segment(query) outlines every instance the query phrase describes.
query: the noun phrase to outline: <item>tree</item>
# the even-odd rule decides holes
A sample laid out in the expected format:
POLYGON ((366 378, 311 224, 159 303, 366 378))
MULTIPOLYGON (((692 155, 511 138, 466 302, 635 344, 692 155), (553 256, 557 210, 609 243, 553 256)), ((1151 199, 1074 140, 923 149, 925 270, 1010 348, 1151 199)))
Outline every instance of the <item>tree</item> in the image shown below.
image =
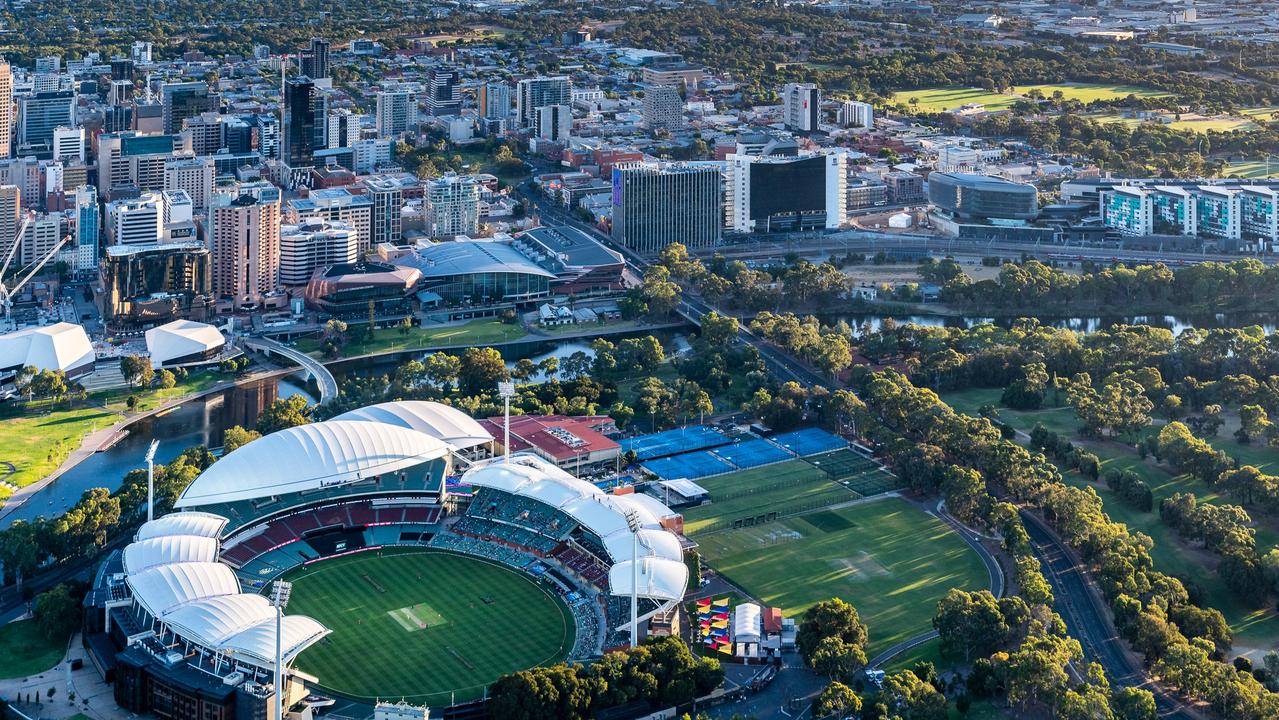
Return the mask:
POLYGON ((280 430, 309 423, 312 409, 304 396, 297 394, 284 399, 278 399, 263 409, 258 418, 255 427, 256 431, 262 435, 267 435, 280 430))
POLYGON ((522 382, 527 382, 537 373, 538 369, 537 363, 532 360, 527 358, 523 358, 516 362, 511 371, 512 378, 522 382))
POLYGON ((861 698, 848 686, 840 682, 832 682, 821 691, 813 702, 812 709, 813 715, 818 718, 829 717, 841 718, 855 715, 861 711, 862 707, 861 698))
POLYGON ((158 375, 158 385, 160 389, 171 389, 175 387, 177 383, 177 379, 173 372, 167 369, 162 369, 158 375))
POLYGON ((1141 688, 1122 687, 1112 691, 1111 707, 1116 720, 1157 720, 1157 707, 1152 692, 1141 688))
POLYGON ((151 382, 154 376, 154 372, 149 358, 138 355, 127 355, 120 359, 120 371, 130 386, 147 385, 151 382))
POLYGON ((247 444, 261 437, 261 433, 255 430, 249 430, 238 425, 229 428, 224 432, 223 441, 223 453, 228 454, 242 446, 247 444))
POLYGON ((39 524, 20 519, 15 521, 8 529, 0 532, 0 563, 6 572, 14 574, 16 583, 21 587, 22 582, 34 572, 47 552, 42 552, 38 537, 43 523, 39 524))
POLYGON ((498 383, 508 380, 510 376, 501 354, 497 349, 490 347, 483 348, 471 347, 466 350, 461 357, 458 375, 459 390, 466 395, 477 395, 494 392, 498 383))
POLYGON ((437 388, 444 391, 456 384, 461 367, 461 361, 457 356, 442 352, 436 352, 426 357, 423 363, 425 377, 437 388))
POLYGON ((833 598, 815 604, 806 611, 797 632, 796 643, 802 657, 811 665, 813 657, 822 641, 827 638, 837 638, 848 644, 863 649, 869 636, 866 625, 862 623, 855 607, 840 598, 833 598))
POLYGON ((46 638, 52 642, 59 643, 64 642, 81 622, 80 600, 71 591, 67 584, 62 583, 40 594, 36 599, 33 613, 35 621, 46 638))
POLYGON ((1240 420, 1239 438, 1243 442, 1248 442, 1265 434, 1272 424, 1268 417, 1266 410, 1259 405, 1242 405, 1239 412, 1240 420))
POLYGON ((848 643, 838 636, 829 636, 822 639, 812 653, 810 664, 815 672, 832 680, 846 682, 851 681, 855 673, 866 665, 867 658, 863 649, 857 645, 848 643))
POLYGON ((974 654, 987 655, 1002 644, 1007 638, 1010 629, 1003 616, 998 602, 989 591, 967 592, 952 588, 938 603, 936 612, 933 618, 933 627, 939 632, 942 654, 949 657, 961 657, 967 663, 974 654))
POLYGON ((884 680, 881 696, 893 717, 899 717, 905 720, 947 720, 946 697, 935 688, 922 680, 912 670, 903 670, 887 676, 884 680))

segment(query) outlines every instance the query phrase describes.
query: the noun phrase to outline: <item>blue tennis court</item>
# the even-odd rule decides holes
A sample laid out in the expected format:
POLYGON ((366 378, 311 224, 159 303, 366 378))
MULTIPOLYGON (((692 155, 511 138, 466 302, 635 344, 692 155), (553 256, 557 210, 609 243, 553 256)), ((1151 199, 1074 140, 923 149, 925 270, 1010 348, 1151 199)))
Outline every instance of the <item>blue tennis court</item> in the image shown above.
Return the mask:
POLYGON ((770 438, 773 442, 803 457, 818 454, 848 447, 848 441, 819 428, 805 428, 799 430, 775 435, 770 438))
POLYGON ((686 452, 706 449, 726 444, 730 441, 721 433, 709 427, 697 425, 624 439, 619 442, 622 452, 634 451, 638 460, 643 461, 686 452))
POLYGON ((760 466, 791 459, 795 457, 791 452, 767 440, 761 439, 752 439, 741 442, 727 445, 714 449, 714 454, 728 461, 739 468, 747 468, 760 466))
POLYGON ((672 457, 654 459, 642 463, 642 467, 664 479, 696 479, 731 472, 736 469, 732 465, 707 451, 699 451, 672 457))

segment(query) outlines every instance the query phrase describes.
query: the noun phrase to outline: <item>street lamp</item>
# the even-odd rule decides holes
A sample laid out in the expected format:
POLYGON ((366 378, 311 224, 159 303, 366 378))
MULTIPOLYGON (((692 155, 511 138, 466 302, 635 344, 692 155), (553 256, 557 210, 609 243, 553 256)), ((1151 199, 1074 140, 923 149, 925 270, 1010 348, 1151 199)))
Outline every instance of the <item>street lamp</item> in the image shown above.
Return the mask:
POLYGON ((147 480, 148 484, 147 507, 147 520, 150 521, 154 519, 154 459, 159 444, 158 440, 153 439, 145 456, 145 461, 147 465, 147 480))
POLYGON ((510 452, 510 400, 515 394, 515 383, 508 381, 498 383, 498 388, 499 396, 503 398, 504 406, 504 462, 509 462, 510 452))
POLYGON ((282 636, 282 624, 283 612, 289 601, 291 593, 292 583, 277 579, 272 586, 271 604, 275 609, 276 620, 275 647, 275 720, 283 720, 283 696, 284 692, 283 681, 282 636))

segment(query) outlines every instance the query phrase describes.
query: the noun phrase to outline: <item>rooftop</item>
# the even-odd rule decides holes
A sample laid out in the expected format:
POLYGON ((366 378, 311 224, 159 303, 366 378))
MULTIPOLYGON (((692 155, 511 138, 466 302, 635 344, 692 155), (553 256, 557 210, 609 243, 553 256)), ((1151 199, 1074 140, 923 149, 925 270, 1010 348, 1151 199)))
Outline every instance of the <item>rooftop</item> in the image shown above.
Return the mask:
POLYGON ((406 265, 417 268, 425 278, 434 278, 488 272, 525 273, 554 279, 555 275, 542 268, 510 245, 500 242, 467 240, 438 243, 419 247, 414 252, 396 260, 397 264, 406 265))

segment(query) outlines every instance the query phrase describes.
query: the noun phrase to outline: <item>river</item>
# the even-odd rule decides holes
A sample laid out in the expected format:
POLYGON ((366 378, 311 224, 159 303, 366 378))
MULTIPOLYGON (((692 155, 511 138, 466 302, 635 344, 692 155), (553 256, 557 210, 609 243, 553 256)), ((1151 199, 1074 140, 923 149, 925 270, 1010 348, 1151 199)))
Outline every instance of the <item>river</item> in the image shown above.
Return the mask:
MULTIPOLYGON (((311 398, 310 391, 289 377, 254 381, 231 389, 189 401, 161 415, 143 419, 132 425, 127 436, 109 449, 87 458, 31 497, 21 508, 0 519, 0 530, 9 526, 14 520, 57 515, 71 507, 86 490, 95 487, 118 488, 126 472, 145 466, 144 455, 152 438, 160 440, 156 462, 167 463, 187 448, 202 444, 212 447, 220 447, 224 430, 235 425, 253 426, 260 411, 274 400, 302 393, 311 398)), ((1203 316, 1138 316, 1043 318, 1043 323, 1088 333, 1120 323, 1147 323, 1179 332, 1187 328, 1238 327, 1257 324, 1273 333, 1277 325, 1270 317, 1253 314, 1220 314, 1203 316)), ((538 362, 552 356, 564 359, 579 351, 591 354, 589 339, 539 340, 502 345, 501 349, 509 364, 526 357, 538 362)), ((423 357, 427 352, 403 353, 372 362, 366 360, 340 361, 329 365, 339 383, 350 374, 389 373, 408 357, 423 357)), ((914 323, 931 326, 968 327, 984 322, 1011 323, 1012 319, 963 316, 907 315, 892 318, 899 323, 914 323)), ((824 323, 844 319, 858 332, 863 326, 874 330, 883 326, 885 315, 854 314, 841 316, 823 316, 824 323)), ((678 331, 655 332, 668 347, 680 353, 688 348, 687 338, 678 331)), ((616 342, 623 337, 649 334, 639 331, 609 339, 616 342)))

